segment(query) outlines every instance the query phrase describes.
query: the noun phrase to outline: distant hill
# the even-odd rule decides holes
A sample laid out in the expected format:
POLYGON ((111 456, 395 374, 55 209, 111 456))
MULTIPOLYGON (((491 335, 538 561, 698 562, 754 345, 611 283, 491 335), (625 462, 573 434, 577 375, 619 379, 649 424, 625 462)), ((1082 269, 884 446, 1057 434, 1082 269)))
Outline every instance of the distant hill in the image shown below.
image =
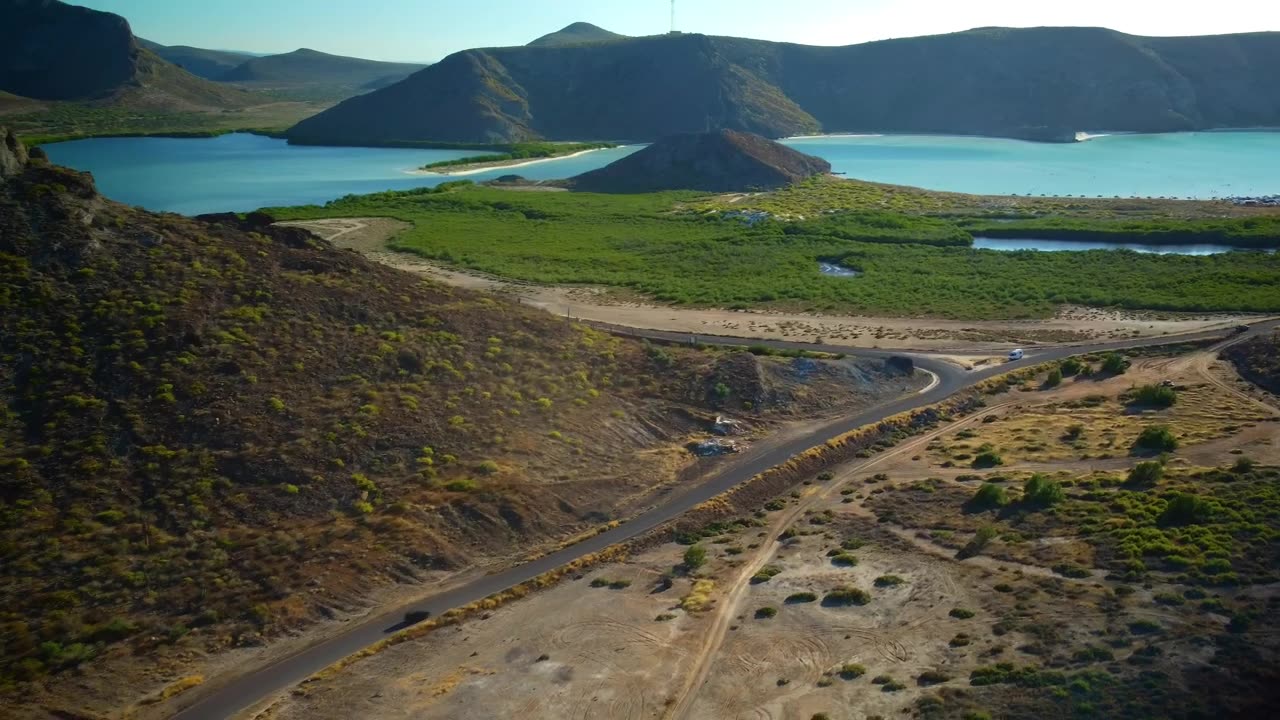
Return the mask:
POLYGON ((0 91, 27 98, 52 101, 93 101, 101 104, 151 109, 185 110, 242 107, 258 101, 245 92, 201 79, 167 62, 138 43, 127 22, 119 16, 50 0, 11 0, 3 11, 4 23, 0 24, 0 91))
POLYGON ((180 67, 193 74, 206 79, 217 80, 256 55, 231 51, 214 50, 184 46, 166 46, 139 38, 139 44, 169 62, 180 67))
POLYGON ((726 192, 773 189, 796 183, 809 177, 830 172, 832 167, 826 160, 808 155, 757 135, 729 130, 720 130, 707 133, 684 134, 668 137, 605 167, 572 178, 568 183, 575 189, 596 192, 644 192, 681 189, 726 192))
POLYGON ((534 47, 559 46, 592 43, 607 42, 626 38, 626 36, 611 32, 590 23, 582 22, 576 22, 556 32, 545 35, 527 44, 534 47))
POLYGON ((220 81, 237 84, 247 88, 292 92, 296 93, 310 91, 345 97, 390 85, 425 67, 420 64, 384 62, 334 55, 304 48, 288 53, 248 59, 216 78, 220 81))
POLYGON ((775 137, 816 132, 860 131, 957 133, 1067 140, 1078 130, 1168 131, 1280 124, 1280 83, 1274 82, 1274 69, 1280 66, 1280 33, 1148 39, 1099 28, 985 28, 953 34, 882 41, 843 47, 820 47, 698 35, 669 35, 570 45, 554 42, 522 47, 467 50, 389 87, 348 101, 298 124, 289 135, 299 142, 378 142, 396 140, 503 142, 538 139, 652 140, 669 134, 729 128, 775 137))

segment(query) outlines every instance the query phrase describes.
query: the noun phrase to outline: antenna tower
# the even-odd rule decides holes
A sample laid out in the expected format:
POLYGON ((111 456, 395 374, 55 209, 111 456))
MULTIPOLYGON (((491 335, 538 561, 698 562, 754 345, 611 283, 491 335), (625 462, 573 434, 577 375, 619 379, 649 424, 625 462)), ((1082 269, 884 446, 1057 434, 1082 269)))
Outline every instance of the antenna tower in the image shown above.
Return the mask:
POLYGON ((670 21, 670 31, 673 35, 676 31, 676 0, 671 0, 670 21))

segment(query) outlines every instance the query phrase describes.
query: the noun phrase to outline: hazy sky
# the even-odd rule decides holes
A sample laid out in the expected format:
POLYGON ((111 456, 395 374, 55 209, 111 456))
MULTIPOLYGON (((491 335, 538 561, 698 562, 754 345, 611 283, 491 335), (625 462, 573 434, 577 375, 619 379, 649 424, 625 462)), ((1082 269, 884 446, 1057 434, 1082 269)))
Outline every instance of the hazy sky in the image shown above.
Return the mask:
MULTIPOLYGON (((124 15, 139 36, 164 44, 278 53, 304 46, 331 53, 386 60, 429 61, 466 48, 522 44, 575 21, 587 21, 621 34, 642 35, 666 32, 669 22, 669 0, 68 0, 73 3, 124 15)), ((1280 3, 1273 0, 677 0, 677 25, 682 31, 828 45, 841 45, 886 38, 949 32, 984 26, 1099 25, 1135 34, 1181 35, 1280 30, 1280 3)))

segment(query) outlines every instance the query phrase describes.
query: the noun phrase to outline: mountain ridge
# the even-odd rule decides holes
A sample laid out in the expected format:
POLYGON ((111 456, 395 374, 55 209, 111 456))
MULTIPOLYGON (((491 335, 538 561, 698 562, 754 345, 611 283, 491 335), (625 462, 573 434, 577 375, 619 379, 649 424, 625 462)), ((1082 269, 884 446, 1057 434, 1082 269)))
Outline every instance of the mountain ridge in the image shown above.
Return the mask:
POLYGON ((623 38, 601 43, 475 49, 461 52, 394 85, 338 105, 295 126, 288 135, 298 142, 378 142, 389 141, 498 142, 585 139, 649 141, 670 134, 727 128, 776 137, 823 132, 904 132, 989 135, 1070 141, 1077 130, 1171 131, 1280 124, 1280 88, 1270 81, 1270 68, 1280 66, 1280 32, 1179 38, 1146 38, 1100 28, 984 28, 951 34, 887 40, 840 47, 824 47, 692 34, 623 38))

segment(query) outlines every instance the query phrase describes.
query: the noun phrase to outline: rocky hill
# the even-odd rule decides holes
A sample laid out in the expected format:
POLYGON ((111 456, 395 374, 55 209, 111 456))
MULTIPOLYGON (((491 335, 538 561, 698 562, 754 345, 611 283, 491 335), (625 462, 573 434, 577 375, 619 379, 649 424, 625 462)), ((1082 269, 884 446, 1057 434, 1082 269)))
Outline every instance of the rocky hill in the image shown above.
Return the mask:
POLYGON ((0 91, 27 98, 54 101, 90 101, 105 105, 120 105, 140 109, 162 108, 180 110, 241 107, 258 101, 241 90, 211 83, 172 65, 139 44, 125 18, 52 0, 8 0, 3 9, 4 22, 0 24, 0 91))
POLYGON ((211 80, 217 80, 240 65, 254 57, 250 54, 230 51, 213 50, 188 46, 165 46, 138 37, 139 44, 162 58, 194 75, 211 80))
POLYGON ((1234 364, 1240 375, 1271 393, 1280 395, 1280 332, 1274 332, 1268 335, 1261 335, 1231 346, 1224 351, 1222 355, 1234 364))
POLYGON ((559 46, 589 43, 597 43, 623 39, 627 37, 604 29, 590 23, 582 22, 575 22, 556 32, 545 35, 529 43, 528 46, 559 46))
POLYGON ((720 130, 707 133, 683 134, 662 139, 646 148, 599 169, 575 177, 568 182, 575 189, 596 192, 644 192, 681 189, 726 192, 774 189, 796 183, 809 177, 830 172, 832 166, 825 160, 802 153, 757 135, 729 130, 720 130))
POLYGON ((1280 65, 1280 33, 1150 39, 1099 28, 986 28, 953 34, 882 41, 844 47, 820 47, 697 35, 669 35, 581 44, 555 44, 465 51, 388 88, 343 103, 294 127, 290 136, 300 142, 362 142, 400 140, 503 142, 537 139, 597 139, 652 140, 669 134, 727 128, 776 137, 814 132, 863 131, 964 133, 1069 140, 1077 130, 1165 131, 1280 124, 1280 85, 1272 81, 1272 69, 1280 65))
MULTIPOLYGON (((644 349, 513 303, 439 285, 340 250, 298 229, 273 227, 262 217, 193 219, 138 211, 99 197, 89 175, 50 165, 38 149, 30 160, 15 137, 0 130, 0 460, 0 706, 9 707, 24 683, 88 663, 130 662, 135 655, 154 668, 158 657, 257 642, 265 635, 312 621, 397 579, 429 582, 435 572, 494 557, 508 559, 626 512, 619 506, 674 479, 683 431, 644 349)), ((667 368, 681 369, 680 354, 662 353, 667 368)))
POLYGON ((297 93, 309 90, 344 97, 391 85, 426 66, 418 64, 382 62, 328 54, 314 50, 303 48, 289 53, 248 59, 217 77, 219 81, 239 84, 246 88, 297 93))

